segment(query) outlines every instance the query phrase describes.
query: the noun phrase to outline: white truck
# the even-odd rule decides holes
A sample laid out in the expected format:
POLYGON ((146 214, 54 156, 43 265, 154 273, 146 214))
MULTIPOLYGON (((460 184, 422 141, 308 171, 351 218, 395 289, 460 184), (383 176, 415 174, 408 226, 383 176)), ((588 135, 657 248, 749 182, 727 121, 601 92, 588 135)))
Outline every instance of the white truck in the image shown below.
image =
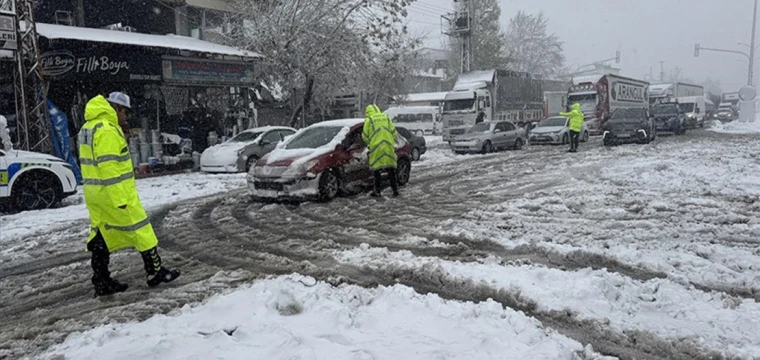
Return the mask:
POLYGON ((515 122, 533 122, 541 119, 543 114, 543 82, 527 73, 504 70, 491 69, 467 72, 459 75, 453 89, 446 94, 442 112, 442 132, 444 141, 451 141, 455 137, 463 134, 473 125, 478 122, 496 120, 509 120, 515 122))
POLYGON ((650 107, 655 104, 660 103, 668 103, 677 102, 679 98, 692 97, 704 97, 705 93, 703 86, 684 83, 680 82, 673 83, 655 84, 649 86, 649 99, 650 107))
POLYGON ((612 74, 605 74, 601 75, 590 75, 573 78, 572 84, 569 89, 567 102, 568 107, 576 103, 580 104, 581 109, 585 116, 586 124, 591 135, 602 135, 604 125, 614 111, 620 108, 639 108, 648 109, 649 105, 648 91, 649 83, 644 81, 612 74))

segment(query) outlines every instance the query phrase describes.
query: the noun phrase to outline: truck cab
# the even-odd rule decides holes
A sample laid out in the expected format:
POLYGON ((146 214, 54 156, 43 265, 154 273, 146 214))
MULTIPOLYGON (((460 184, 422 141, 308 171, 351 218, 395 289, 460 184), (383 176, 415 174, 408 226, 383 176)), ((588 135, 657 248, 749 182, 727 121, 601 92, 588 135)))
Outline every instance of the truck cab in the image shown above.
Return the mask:
POLYGON ((487 89, 465 89, 457 90, 455 87, 454 91, 448 93, 445 98, 442 113, 443 141, 451 141, 454 137, 464 134, 474 123, 493 120, 493 113, 491 95, 487 89))

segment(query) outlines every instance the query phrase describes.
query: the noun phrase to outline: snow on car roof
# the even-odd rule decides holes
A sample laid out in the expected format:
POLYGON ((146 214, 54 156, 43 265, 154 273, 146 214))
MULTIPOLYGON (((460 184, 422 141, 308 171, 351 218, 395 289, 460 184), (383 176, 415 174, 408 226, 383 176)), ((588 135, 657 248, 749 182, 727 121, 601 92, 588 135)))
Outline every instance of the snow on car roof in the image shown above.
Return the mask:
POLYGON ((361 118, 353 118, 349 119, 332 120, 316 123, 309 127, 324 127, 339 126, 343 127, 345 126, 352 127, 359 124, 363 123, 365 119, 361 118))
POLYGON ((293 128, 281 126, 262 126, 264 127, 259 127, 245 130, 242 132, 260 132, 272 130, 294 130, 293 128))

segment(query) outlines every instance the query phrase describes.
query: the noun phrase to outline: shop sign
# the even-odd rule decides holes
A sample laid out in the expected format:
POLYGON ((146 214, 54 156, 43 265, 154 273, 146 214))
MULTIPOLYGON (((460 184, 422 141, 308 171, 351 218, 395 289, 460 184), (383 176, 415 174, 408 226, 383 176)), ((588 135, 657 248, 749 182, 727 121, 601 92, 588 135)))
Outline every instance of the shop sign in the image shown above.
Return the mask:
POLYGON ((0 15, 0 50, 10 50, 14 51, 18 49, 17 35, 16 31, 15 20, 15 16, 5 15, 0 15))
POLYGON ((133 51, 125 52, 94 50, 80 54, 65 50, 55 50, 41 54, 41 73, 56 80, 68 80, 75 81, 84 80, 98 82, 131 81, 161 81, 160 68, 160 56, 133 51))
POLYGON ((233 86, 237 85, 250 84, 254 82, 253 65, 239 62, 216 61, 203 59, 173 58, 165 57, 162 62, 163 72, 163 79, 168 82, 229 85, 233 86))

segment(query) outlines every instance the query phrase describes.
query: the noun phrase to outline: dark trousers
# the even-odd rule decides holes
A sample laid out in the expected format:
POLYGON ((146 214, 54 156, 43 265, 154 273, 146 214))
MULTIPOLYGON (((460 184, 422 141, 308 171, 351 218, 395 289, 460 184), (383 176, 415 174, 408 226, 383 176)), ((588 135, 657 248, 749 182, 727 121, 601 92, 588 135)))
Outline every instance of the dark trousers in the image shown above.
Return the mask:
POLYGON ((87 249, 92 254, 91 265, 93 272, 92 282, 96 287, 109 285, 111 280, 109 268, 110 260, 110 253, 102 235, 99 231, 96 236, 92 240, 87 243, 87 249))
POLYGON ((571 145, 570 149, 573 150, 577 150, 579 145, 580 133, 576 131, 571 130, 569 131, 570 135, 570 145, 571 145))
POLYGON ((386 168, 388 169, 374 170, 374 190, 377 194, 381 192, 381 182, 382 172, 384 171, 387 173, 392 189, 394 193, 398 192, 398 185, 396 172, 396 168, 386 168))

